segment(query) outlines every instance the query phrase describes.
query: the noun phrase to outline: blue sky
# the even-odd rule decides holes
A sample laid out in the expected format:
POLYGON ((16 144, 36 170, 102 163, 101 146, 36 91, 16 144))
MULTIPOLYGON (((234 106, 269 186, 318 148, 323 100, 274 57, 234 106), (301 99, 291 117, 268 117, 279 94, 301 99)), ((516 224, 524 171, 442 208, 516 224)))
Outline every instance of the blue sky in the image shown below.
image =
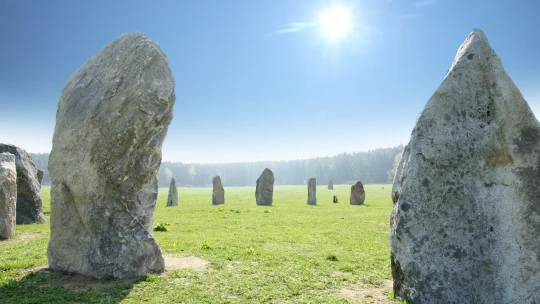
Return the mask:
POLYGON ((105 45, 123 33, 142 32, 158 43, 167 55, 176 81, 176 101, 173 120, 163 147, 163 160, 185 162, 226 162, 297 159, 382 148, 407 143, 417 115, 443 79, 460 45, 474 27, 483 29, 507 70, 536 114, 540 114, 540 18, 540 1, 439 0, 305 1, 300 0, 236 1, 56 1, 0 0, 0 141, 16 144, 31 152, 50 152, 58 98, 62 87, 71 74, 105 45), (333 6, 340 6, 349 10, 352 28, 340 41, 329 41, 322 33, 318 17, 333 6))

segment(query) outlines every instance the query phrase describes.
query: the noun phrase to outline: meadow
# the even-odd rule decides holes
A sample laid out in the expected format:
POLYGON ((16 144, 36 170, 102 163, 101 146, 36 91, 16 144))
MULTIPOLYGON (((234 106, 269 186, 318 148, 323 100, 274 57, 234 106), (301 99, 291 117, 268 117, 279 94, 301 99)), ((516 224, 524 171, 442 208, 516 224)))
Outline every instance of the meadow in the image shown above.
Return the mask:
MULTIPOLYGON (((334 185, 334 190, 327 190, 326 185, 317 187, 317 206, 307 206, 307 186, 275 186, 274 191, 274 206, 255 206, 254 187, 225 187, 225 205, 211 206, 212 188, 179 188, 179 206, 166 208, 167 189, 160 188, 153 226, 161 224, 169 231, 153 233, 165 254, 168 271, 160 275, 149 274, 141 279, 96 281, 47 269, 46 249, 50 231, 48 223, 42 224, 18 225, 15 238, 0 242, 0 303, 251 303, 392 303, 389 238, 389 218, 392 207, 390 185, 365 185, 366 199, 364 206, 349 206, 350 185, 334 185), (332 204, 332 195, 338 196, 339 204, 332 204)), ((50 187, 42 187, 44 211, 48 221, 50 214, 50 187)))

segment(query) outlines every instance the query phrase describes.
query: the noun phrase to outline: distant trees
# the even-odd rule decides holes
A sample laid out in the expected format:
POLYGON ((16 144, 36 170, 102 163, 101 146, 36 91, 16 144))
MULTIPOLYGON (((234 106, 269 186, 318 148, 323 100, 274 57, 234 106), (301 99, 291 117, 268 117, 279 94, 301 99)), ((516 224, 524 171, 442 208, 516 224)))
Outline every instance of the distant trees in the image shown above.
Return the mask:
MULTIPOLYGON (((211 186, 213 176, 220 175, 223 186, 254 186, 264 168, 270 168, 274 173, 276 185, 301 185, 311 177, 316 177, 321 185, 326 184, 331 179, 336 184, 351 183, 358 180, 365 184, 374 183, 383 183, 392 182, 403 149, 401 145, 396 147, 372 150, 366 152, 344 153, 330 157, 323 157, 300 160, 284 161, 273 161, 223 164, 187 164, 176 162, 162 162, 158 175, 158 182, 160 187, 168 187, 173 176, 179 186, 211 186)), ((50 179, 47 166, 49 154, 44 153, 30 153, 37 167, 45 172, 43 184, 50 185, 50 179)))

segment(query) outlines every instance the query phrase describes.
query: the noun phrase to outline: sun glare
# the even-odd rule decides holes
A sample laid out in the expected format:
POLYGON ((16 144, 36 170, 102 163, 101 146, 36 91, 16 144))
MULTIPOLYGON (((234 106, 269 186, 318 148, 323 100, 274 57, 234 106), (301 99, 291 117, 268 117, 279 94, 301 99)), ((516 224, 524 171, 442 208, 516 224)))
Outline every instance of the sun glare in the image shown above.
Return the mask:
POLYGON ((342 7, 334 6, 324 13, 322 15, 319 22, 324 35, 330 40, 339 40, 343 38, 349 31, 351 27, 350 15, 348 10, 342 7))

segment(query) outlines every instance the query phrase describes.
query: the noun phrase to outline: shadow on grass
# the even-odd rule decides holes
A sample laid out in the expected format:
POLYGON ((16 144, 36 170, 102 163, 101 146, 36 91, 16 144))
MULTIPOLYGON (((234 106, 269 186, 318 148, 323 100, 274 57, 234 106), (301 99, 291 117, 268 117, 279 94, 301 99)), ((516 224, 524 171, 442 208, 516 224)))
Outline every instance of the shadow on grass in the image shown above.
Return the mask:
POLYGON ((119 303, 129 294, 131 290, 137 283, 145 280, 145 277, 136 279, 120 280, 98 280, 86 277, 80 275, 66 274, 48 269, 42 269, 27 274, 23 277, 15 281, 11 281, 0 286, 0 303, 119 303))

